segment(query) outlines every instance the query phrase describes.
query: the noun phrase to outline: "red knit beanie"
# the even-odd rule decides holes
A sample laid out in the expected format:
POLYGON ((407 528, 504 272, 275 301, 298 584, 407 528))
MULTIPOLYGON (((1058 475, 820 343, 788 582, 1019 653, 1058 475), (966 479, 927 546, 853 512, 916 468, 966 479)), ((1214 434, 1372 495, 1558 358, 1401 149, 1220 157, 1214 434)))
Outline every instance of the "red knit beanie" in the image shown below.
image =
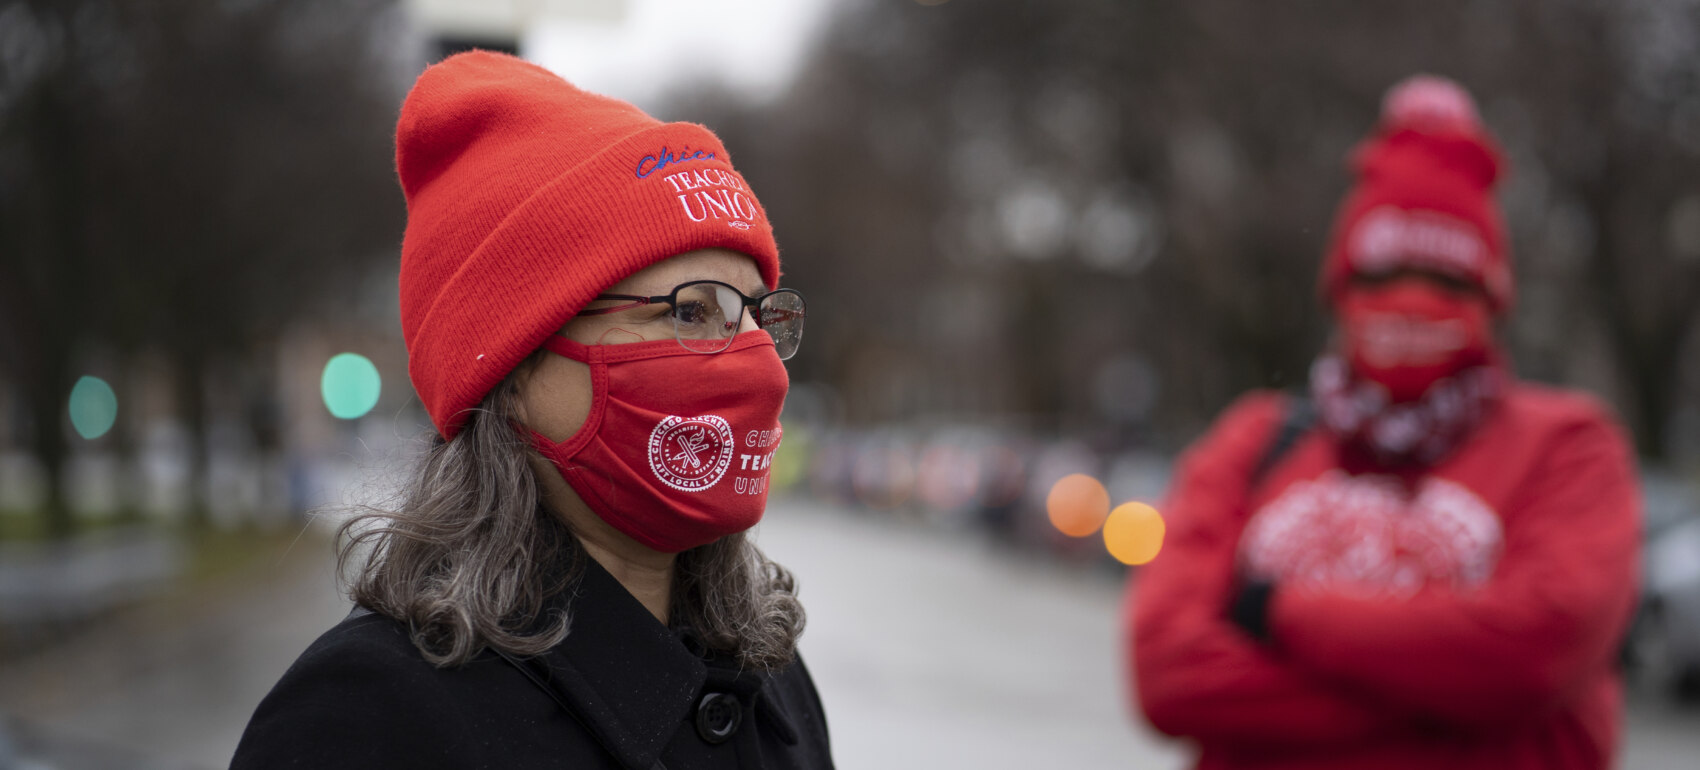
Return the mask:
POLYGON ((1509 309, 1513 296, 1509 249, 1501 214, 1492 191, 1506 164, 1494 139, 1481 124, 1470 95, 1453 80, 1418 74, 1390 88, 1384 100, 1380 126, 1352 155, 1351 162, 1358 177, 1357 185, 1341 204, 1321 276, 1324 295, 1337 302, 1351 275, 1380 273, 1405 268, 1441 273, 1480 286, 1497 314, 1509 309))
POLYGON ((648 265, 691 250, 722 247, 753 257, 767 286, 776 288, 781 267, 768 218, 715 135, 698 124, 660 122, 628 103, 583 91, 539 66, 499 53, 472 52, 455 55, 425 70, 404 102, 397 129, 397 168, 409 210, 400 271, 400 311, 412 382, 442 436, 453 439, 468 414, 514 367, 608 287, 648 265))

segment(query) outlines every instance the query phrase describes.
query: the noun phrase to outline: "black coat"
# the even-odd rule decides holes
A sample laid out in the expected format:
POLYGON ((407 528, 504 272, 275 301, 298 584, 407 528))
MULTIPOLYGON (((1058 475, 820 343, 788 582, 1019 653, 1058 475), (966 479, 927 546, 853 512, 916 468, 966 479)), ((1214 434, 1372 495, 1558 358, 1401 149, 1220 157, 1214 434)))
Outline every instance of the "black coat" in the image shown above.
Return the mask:
POLYGON ((624 768, 628 770, 711 768, 831 768, 827 729, 819 697, 801 659, 778 673, 740 671, 733 662, 703 653, 693 638, 668 630, 594 560, 586 559, 582 578, 570 601, 571 631, 561 643, 543 655, 521 661, 486 650, 464 666, 439 670, 425 661, 409 640, 405 625, 381 615, 356 612, 312 643, 260 704, 243 735, 231 767, 240 770, 252 768, 624 768))

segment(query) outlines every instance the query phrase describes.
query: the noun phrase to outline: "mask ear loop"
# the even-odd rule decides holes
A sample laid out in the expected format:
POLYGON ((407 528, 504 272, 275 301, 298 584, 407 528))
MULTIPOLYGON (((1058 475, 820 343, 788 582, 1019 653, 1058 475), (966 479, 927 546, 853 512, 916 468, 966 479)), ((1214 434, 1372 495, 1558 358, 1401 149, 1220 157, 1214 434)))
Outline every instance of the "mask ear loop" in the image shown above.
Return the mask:
MULTIPOLYGON (((563 441, 557 442, 525 425, 515 424, 522 438, 565 473, 567 462, 587 445, 600 431, 607 407, 609 396, 609 377, 606 364, 591 359, 582 360, 563 351, 550 348, 552 352, 588 366, 590 375, 591 406, 584 422, 573 434, 563 441)), ((557 339, 572 345, 579 344, 562 337, 557 339)))

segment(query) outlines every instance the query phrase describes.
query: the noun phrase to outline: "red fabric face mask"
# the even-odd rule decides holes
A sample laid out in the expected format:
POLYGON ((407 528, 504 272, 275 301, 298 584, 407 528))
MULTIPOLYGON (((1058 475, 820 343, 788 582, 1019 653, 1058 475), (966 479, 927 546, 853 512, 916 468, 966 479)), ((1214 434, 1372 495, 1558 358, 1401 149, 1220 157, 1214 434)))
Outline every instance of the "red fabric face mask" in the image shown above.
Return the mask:
POLYGON ((686 350, 675 340, 588 346, 560 336, 551 337, 544 348, 590 366, 593 404, 584 424, 568 441, 557 443, 531 430, 531 440, 595 514, 620 531, 656 551, 677 553, 753 527, 761 518, 766 504, 770 463, 781 436, 779 417, 788 388, 788 375, 767 332, 743 332, 724 352, 707 355, 686 350))
POLYGON ((1351 287, 1343 293, 1338 309, 1346 357, 1353 372, 1386 388, 1390 400, 1395 403, 1414 401, 1436 382, 1469 367, 1491 362, 1491 323, 1487 303, 1419 281, 1407 280, 1376 287, 1351 287))

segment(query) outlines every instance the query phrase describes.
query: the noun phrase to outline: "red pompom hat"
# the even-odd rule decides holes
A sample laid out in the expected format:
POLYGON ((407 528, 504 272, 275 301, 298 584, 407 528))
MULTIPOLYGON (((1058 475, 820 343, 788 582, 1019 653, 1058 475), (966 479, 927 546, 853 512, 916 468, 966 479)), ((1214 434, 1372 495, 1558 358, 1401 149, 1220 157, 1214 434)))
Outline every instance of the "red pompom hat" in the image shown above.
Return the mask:
POLYGON ((425 70, 404 102, 397 129, 397 168, 409 210, 400 269, 400 313, 412 383, 442 436, 453 439, 469 413, 514 367, 608 287, 648 265, 685 252, 718 246, 752 256, 768 286, 776 288, 781 268, 769 219, 715 135, 700 124, 660 122, 628 103, 583 91, 544 69, 508 55, 480 51, 455 55, 425 70))
POLYGON ((1379 127, 1352 155, 1351 162, 1359 180, 1340 207, 1321 277, 1323 294, 1336 302, 1354 274, 1413 269, 1441 273, 1481 286, 1495 313, 1504 313, 1514 300, 1508 237, 1492 189, 1507 165, 1493 137, 1482 125, 1470 95, 1454 81, 1420 74, 1402 81, 1386 93, 1379 127))

